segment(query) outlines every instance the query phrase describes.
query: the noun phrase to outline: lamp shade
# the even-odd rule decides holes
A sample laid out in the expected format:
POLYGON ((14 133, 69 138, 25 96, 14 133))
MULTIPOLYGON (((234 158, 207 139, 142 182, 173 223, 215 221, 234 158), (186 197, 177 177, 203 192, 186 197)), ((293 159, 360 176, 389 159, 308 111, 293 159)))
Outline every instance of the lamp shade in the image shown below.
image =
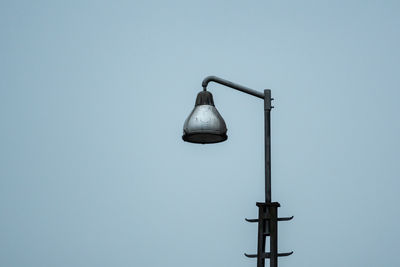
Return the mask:
POLYGON ((189 142, 193 143, 206 144, 224 142, 227 138, 226 134, 227 130, 226 125, 224 120, 215 107, 212 94, 207 91, 201 91, 197 96, 195 106, 193 110, 188 117, 185 122, 183 128, 183 140, 189 142))

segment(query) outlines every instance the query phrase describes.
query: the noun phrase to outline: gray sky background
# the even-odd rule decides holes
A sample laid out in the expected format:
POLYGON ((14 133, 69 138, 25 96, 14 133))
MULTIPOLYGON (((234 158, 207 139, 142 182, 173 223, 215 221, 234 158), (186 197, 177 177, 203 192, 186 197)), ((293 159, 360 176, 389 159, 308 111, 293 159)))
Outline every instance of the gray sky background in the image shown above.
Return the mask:
POLYGON ((399 119, 400 3, 395 1, 204 1, 0 1, 0 8, 0 267, 98 267, 102 266, 169 267, 253 267, 257 262, 242 255, 256 252, 257 227, 243 220, 257 215, 256 201, 263 201, 263 108, 261 100, 215 84, 210 85, 216 105, 228 125, 228 142, 208 146, 185 143, 181 140, 183 122, 192 109, 203 78, 208 75, 216 75, 258 90, 270 88, 275 99, 272 121, 273 200, 281 202, 280 215, 296 217, 293 221, 280 223, 280 252, 295 251, 292 256, 280 259, 280 266, 329 267, 400 267, 399 192, 400 123, 399 119))

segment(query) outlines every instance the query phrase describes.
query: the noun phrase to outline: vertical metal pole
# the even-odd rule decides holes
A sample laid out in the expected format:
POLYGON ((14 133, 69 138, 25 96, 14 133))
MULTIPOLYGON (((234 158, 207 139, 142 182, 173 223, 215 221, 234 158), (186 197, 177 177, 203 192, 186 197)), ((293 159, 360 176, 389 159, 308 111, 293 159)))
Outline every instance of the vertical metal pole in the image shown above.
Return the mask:
POLYGON ((266 226, 266 220, 264 220, 266 212, 266 205, 263 203, 257 203, 257 205, 259 209, 259 213, 258 218, 259 218, 258 227, 258 246, 257 256, 258 254, 257 261, 257 267, 265 267, 265 259, 263 256, 265 252, 265 246, 266 242, 265 238, 266 226))
MULTIPOLYGON (((264 109, 265 131, 265 202, 267 206, 266 211, 266 215, 270 219, 266 221, 267 223, 268 234, 270 235, 270 267, 277 267, 277 219, 276 208, 271 206, 271 155, 271 124, 270 120, 271 102, 271 90, 267 89, 264 92, 264 109)), ((263 241, 265 246, 265 238, 263 241)))
POLYGON ((270 208, 270 258, 270 267, 278 267, 278 233, 277 214, 278 205, 272 205, 270 208))
POLYGON ((267 89, 265 90, 264 91, 264 108, 265 130, 265 200, 266 204, 272 203, 271 202, 271 137, 270 122, 271 100, 271 90, 267 89))

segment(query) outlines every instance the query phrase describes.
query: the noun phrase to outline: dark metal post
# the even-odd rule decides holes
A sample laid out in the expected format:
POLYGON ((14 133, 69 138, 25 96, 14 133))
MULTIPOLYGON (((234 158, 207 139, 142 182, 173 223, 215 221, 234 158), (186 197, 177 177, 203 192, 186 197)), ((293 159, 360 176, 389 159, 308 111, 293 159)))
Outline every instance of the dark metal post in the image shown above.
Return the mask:
MULTIPOLYGON (((265 148, 265 204, 267 205, 271 203, 271 128, 270 122, 271 100, 271 90, 267 89, 264 92, 264 126, 265 148)), ((272 233, 272 229, 273 222, 270 220, 265 220, 264 229, 265 234, 269 234, 271 237, 276 233, 272 233)), ((265 212, 265 217, 270 217, 270 209, 266 207, 265 212)), ((264 234, 263 239, 263 252, 265 253, 266 236, 264 234)), ((272 264, 273 262, 273 253, 271 253, 270 266, 276 267, 272 264)), ((274 243, 270 241, 270 248, 271 252, 274 251, 273 247, 274 243)), ((265 257, 262 261, 265 262, 265 257)), ((272 237, 270 240, 272 241, 272 237)))
POLYGON ((270 112, 272 107, 271 104, 271 90, 268 89, 264 90, 264 114, 265 126, 264 124, 265 130, 265 200, 266 204, 271 203, 271 140, 270 117, 270 112))
POLYGON ((277 267, 278 265, 278 227, 277 220, 278 222, 277 210, 280 205, 276 202, 270 204, 273 204, 269 206, 269 215, 270 221, 269 219, 270 231, 270 267, 277 267))
POLYGON ((264 267, 265 265, 265 258, 263 257, 265 253, 266 235, 266 228, 267 230, 266 224, 269 222, 264 219, 266 214, 266 206, 262 203, 257 203, 257 205, 259 209, 259 213, 258 218, 259 216, 258 225, 258 235, 257 256, 257 267, 264 267))

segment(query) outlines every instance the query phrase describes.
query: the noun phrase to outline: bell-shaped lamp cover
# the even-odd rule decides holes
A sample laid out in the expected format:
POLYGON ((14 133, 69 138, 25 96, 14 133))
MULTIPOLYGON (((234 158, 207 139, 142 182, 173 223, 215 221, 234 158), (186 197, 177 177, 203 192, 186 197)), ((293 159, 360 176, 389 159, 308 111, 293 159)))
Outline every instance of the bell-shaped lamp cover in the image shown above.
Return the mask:
POLYGON ((189 142, 194 143, 205 144, 224 142, 227 138, 226 132, 227 132, 225 121, 214 106, 213 97, 211 93, 207 91, 201 91, 197 96, 195 106, 193 110, 188 117, 185 122, 183 128, 183 140, 189 142))

